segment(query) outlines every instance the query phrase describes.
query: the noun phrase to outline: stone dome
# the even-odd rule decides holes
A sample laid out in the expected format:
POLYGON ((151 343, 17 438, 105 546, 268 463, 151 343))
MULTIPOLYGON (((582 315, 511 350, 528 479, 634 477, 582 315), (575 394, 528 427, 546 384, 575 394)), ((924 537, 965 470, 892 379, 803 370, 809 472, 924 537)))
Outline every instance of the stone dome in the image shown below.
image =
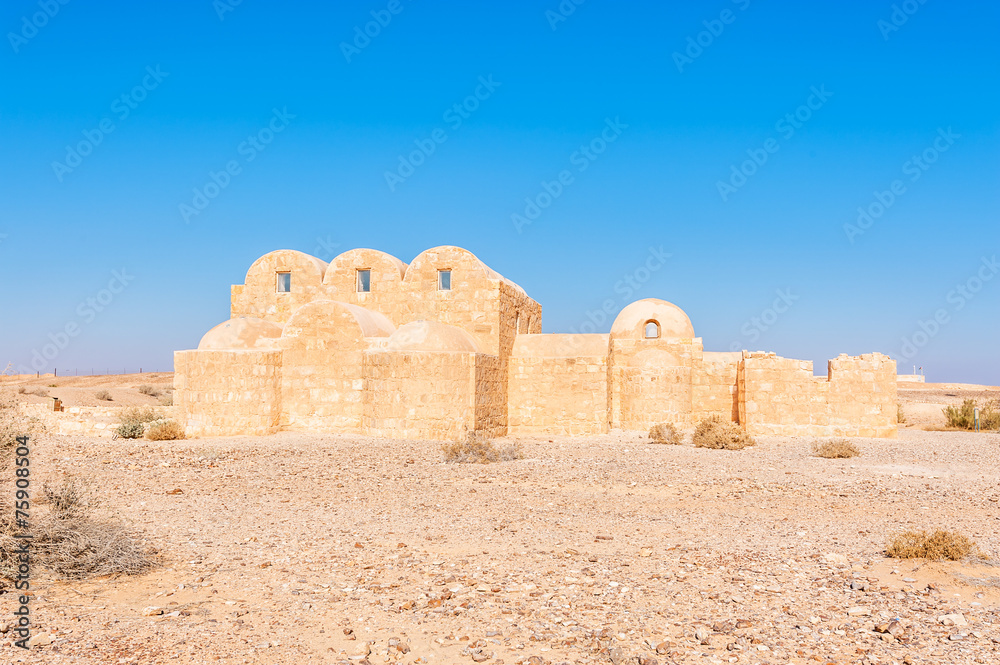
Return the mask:
POLYGON ((659 327, 659 338, 694 338, 695 334, 690 320, 683 310, 671 303, 660 299, 648 298, 631 303, 622 310, 613 323, 610 335, 612 339, 623 338, 644 339, 646 324, 654 321, 659 327))
POLYGON ((282 332, 282 326, 276 323, 257 318, 243 317, 228 320, 214 327, 203 336, 198 346, 198 350, 260 350, 276 348, 278 339, 282 332))
POLYGON ((387 350, 400 351, 418 351, 462 353, 472 352, 481 353, 481 349, 474 337, 460 328, 432 321, 416 321, 401 326, 390 336, 386 346, 387 350))

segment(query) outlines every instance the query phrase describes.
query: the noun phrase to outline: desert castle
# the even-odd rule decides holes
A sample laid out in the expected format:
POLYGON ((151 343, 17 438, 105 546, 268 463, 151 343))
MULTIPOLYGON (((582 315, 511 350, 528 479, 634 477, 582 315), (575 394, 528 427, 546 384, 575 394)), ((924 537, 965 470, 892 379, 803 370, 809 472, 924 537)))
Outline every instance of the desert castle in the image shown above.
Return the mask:
POLYGON ((196 350, 175 352, 175 403, 191 435, 267 434, 281 430, 305 430, 412 439, 458 440, 475 431, 488 435, 599 434, 616 428, 643 431, 662 421, 687 426, 714 414, 737 422, 751 434, 892 437, 897 436, 896 362, 879 353, 830 360, 827 377, 814 377, 812 363, 759 352, 706 352, 684 311, 667 301, 645 298, 623 308, 606 334, 541 334, 542 308, 518 286, 491 269, 467 250, 447 245, 424 251, 408 265, 393 256, 371 249, 349 250, 328 263, 297 251, 279 250, 261 257, 249 269, 244 284, 231 287, 231 318, 205 334, 196 350))

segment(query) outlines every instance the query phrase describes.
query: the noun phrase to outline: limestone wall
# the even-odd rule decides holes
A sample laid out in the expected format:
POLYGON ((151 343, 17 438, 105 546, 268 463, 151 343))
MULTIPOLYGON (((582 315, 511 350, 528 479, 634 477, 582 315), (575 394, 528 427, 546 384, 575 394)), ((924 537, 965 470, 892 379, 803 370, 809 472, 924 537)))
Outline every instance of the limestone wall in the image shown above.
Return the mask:
POLYGON ((222 436, 243 434, 260 435, 279 431, 281 400, 281 351, 256 351, 191 350, 175 352, 174 405, 179 419, 186 424, 186 434, 193 436, 222 436))
POLYGON ((693 421, 697 422, 707 417, 718 416, 739 423, 739 414, 737 388, 738 366, 743 354, 739 353, 704 352, 701 363, 696 363, 692 376, 693 421))
POLYGON ((343 253, 331 261, 323 280, 329 298, 335 300, 360 306, 385 315, 396 327, 411 321, 403 318, 405 314, 402 304, 405 299, 403 280, 407 265, 395 257, 380 251, 369 249, 354 249, 343 253), (358 273, 361 269, 370 271, 370 292, 358 292, 358 273))
POLYGON ((373 348, 364 354, 364 398, 363 420, 365 433, 375 437, 441 440, 460 440, 476 428, 476 353, 399 352, 373 348))
POLYGON ((520 435, 547 434, 576 435, 607 433, 607 359, 608 335, 569 335, 547 334, 543 335, 519 335, 514 343, 509 362, 508 389, 508 425, 510 434, 520 435))
POLYGON ((281 428, 325 432, 361 433, 362 429, 363 355, 368 345, 365 337, 388 337, 394 329, 391 323, 382 316, 348 304, 326 300, 320 300, 301 307, 285 325, 280 342, 283 351, 281 383, 282 397, 281 428))
POLYGON ((827 378, 813 376, 812 362, 780 358, 773 354, 744 352, 738 371, 739 411, 740 422, 751 435, 881 437, 897 437, 896 369, 895 361, 879 353, 851 357, 843 355, 829 362, 827 378))
POLYGON ((683 426, 691 425, 693 414, 693 376, 702 352, 701 339, 642 339, 620 338, 611 340, 610 349, 611 427, 629 430, 647 431, 654 424, 668 422, 683 426))
POLYGON ((487 436, 505 436, 508 432, 507 389, 506 378, 508 365, 495 356, 482 354, 477 354, 475 372, 475 413, 474 430, 487 436))

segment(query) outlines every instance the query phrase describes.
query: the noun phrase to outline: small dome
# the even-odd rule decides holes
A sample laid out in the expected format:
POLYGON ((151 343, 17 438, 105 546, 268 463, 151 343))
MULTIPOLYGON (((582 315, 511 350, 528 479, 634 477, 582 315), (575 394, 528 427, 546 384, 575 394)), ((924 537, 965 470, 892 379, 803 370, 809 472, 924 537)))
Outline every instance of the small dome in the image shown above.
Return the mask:
POLYGON ((281 337, 282 326, 276 323, 257 318, 241 317, 226 321, 214 327, 204 335, 198 346, 198 350, 248 350, 276 348, 277 340, 281 337))
POLYGON ((611 330, 611 339, 623 338, 642 339, 646 338, 646 323, 655 322, 658 327, 658 338, 694 338, 695 334, 690 320, 681 308, 664 300, 650 298, 634 302, 625 307, 616 318, 611 330))
POLYGON ((417 321, 400 326, 390 337, 386 346, 387 350, 400 351, 421 351, 463 353, 470 352, 481 353, 481 348, 475 339, 470 334, 463 330, 449 325, 430 321, 417 321))

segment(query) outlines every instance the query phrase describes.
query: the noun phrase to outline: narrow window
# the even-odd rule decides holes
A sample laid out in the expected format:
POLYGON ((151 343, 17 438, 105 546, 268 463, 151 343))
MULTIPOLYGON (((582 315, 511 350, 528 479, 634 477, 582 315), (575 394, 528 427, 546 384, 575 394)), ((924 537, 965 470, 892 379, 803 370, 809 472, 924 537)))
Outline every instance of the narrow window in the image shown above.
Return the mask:
POLYGON ((370 292, 371 288, 370 274, 371 272, 369 269, 357 270, 357 291, 360 293, 365 293, 370 292))
POLYGON ((451 270, 438 270, 438 290, 447 291, 451 290, 451 270))
POLYGON ((291 290, 291 272, 277 272, 277 293, 289 293, 291 290))
POLYGON ((658 339, 660 336, 660 329, 659 324, 655 321, 651 321, 646 322, 644 329, 644 337, 647 339, 658 339))
POLYGON ((516 313, 515 330, 515 334, 520 334, 521 332, 521 320, 520 313, 518 312, 516 313))

